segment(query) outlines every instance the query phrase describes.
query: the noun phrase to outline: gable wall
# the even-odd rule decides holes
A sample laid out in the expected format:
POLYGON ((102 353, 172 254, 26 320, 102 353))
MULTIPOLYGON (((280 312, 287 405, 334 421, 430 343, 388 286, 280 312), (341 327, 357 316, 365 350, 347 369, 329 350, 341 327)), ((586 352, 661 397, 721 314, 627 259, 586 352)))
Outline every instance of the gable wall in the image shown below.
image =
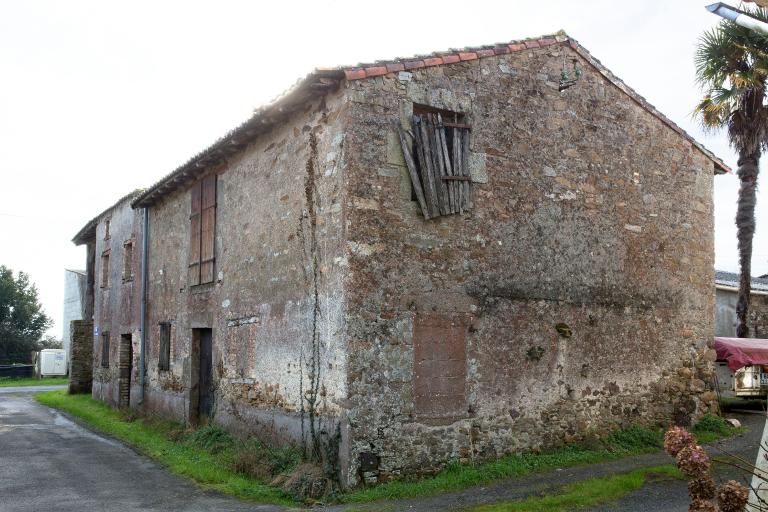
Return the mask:
POLYGON ((513 451, 545 447, 638 422, 685 421, 707 409, 709 394, 700 399, 712 354, 705 348, 713 330, 713 277, 712 162, 679 135, 628 98, 567 47, 551 47, 346 83, 350 117, 346 143, 349 271, 347 279, 351 461, 348 482, 381 480, 438 469, 448 460, 482 460, 513 451), (392 121, 409 122, 413 102, 465 113, 470 124, 475 208, 467 214, 425 221, 410 194, 410 183, 392 121), (463 407, 463 413, 432 419, 416 406, 426 393, 446 398, 445 410, 463 407), (570 69, 575 60, 585 72, 577 84, 561 93, 557 86, 564 61, 570 69), (440 335, 450 343, 439 356, 415 361, 414 344, 437 347, 440 335), (464 366, 464 396, 443 372, 464 366), (379 457, 378 470, 359 472, 358 455, 379 457), (456 353, 457 338, 465 345, 465 354, 456 353))

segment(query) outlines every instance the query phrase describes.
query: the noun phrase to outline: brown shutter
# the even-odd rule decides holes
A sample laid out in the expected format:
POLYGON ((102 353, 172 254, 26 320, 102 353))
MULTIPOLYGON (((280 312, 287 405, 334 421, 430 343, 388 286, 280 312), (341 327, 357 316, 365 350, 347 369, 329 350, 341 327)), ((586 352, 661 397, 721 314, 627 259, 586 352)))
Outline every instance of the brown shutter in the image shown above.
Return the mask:
POLYGON ((188 271, 189 281, 189 285, 192 286, 200 284, 200 277, 201 217, 201 192, 202 188, 201 183, 196 183, 191 190, 190 236, 189 266, 188 271))
POLYGON ((201 255, 200 284, 214 282, 215 236, 216 191, 216 175, 211 175, 203 179, 202 184, 202 207, 201 230, 201 255))

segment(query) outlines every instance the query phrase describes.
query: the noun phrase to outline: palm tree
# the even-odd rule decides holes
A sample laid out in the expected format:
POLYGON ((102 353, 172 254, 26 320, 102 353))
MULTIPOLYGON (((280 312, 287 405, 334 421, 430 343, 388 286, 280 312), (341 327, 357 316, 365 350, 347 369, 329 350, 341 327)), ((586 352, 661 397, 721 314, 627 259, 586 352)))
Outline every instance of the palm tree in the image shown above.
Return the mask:
MULTIPOLYGON (((700 39, 695 58, 697 80, 706 94, 693 111, 705 128, 713 131, 726 128, 730 144, 738 152, 738 165, 737 174, 740 181, 736 218, 740 271, 739 295, 737 305, 737 337, 748 337, 749 331, 747 324, 751 286, 751 267, 752 245, 755 228, 756 187, 761 153, 768 147, 768 108, 766 104, 766 80, 768 76, 768 38, 724 19, 713 29, 704 33, 700 39)), ((750 15, 768 23, 768 10, 753 8, 745 10, 750 15)))

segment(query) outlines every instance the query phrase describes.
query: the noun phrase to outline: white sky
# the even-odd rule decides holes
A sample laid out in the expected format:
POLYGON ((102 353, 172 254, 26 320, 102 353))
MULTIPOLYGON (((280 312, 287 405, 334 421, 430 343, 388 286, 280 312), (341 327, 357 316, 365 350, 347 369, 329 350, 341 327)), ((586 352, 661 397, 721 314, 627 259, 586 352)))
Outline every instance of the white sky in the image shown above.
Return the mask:
MULTIPOLYGON (((329 0, 266 2, 135 1, 131 2, 0 0, 0 234, 0 263, 28 273, 39 288, 45 310, 57 321, 50 333, 62 336, 64 268, 84 268, 86 252, 69 241, 86 222, 130 190, 150 185, 248 117, 252 109, 274 98, 314 67, 364 62, 466 46, 489 44, 565 30, 635 90, 735 168, 735 158, 724 135, 705 137, 689 115, 700 93, 694 84, 693 53, 698 35, 718 20, 703 8, 711 0, 665 0, 625 2, 595 0, 505 1, 390 1, 373 3, 329 0)), ((715 178, 716 266, 720 269, 738 271, 734 219, 738 180, 732 175, 715 178)), ((763 237, 768 211, 760 196, 752 273, 768 273, 768 239, 763 237)))

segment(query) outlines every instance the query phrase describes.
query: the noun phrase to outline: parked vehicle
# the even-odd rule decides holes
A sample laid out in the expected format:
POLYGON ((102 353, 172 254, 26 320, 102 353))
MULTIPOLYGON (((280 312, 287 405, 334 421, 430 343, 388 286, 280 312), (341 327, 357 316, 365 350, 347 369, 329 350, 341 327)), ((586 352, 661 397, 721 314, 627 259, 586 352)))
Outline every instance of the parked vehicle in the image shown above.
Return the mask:
POLYGON ((714 347, 717 353, 716 376, 718 391, 721 397, 736 397, 751 398, 768 396, 768 339, 744 338, 732 338, 716 337, 714 347))

